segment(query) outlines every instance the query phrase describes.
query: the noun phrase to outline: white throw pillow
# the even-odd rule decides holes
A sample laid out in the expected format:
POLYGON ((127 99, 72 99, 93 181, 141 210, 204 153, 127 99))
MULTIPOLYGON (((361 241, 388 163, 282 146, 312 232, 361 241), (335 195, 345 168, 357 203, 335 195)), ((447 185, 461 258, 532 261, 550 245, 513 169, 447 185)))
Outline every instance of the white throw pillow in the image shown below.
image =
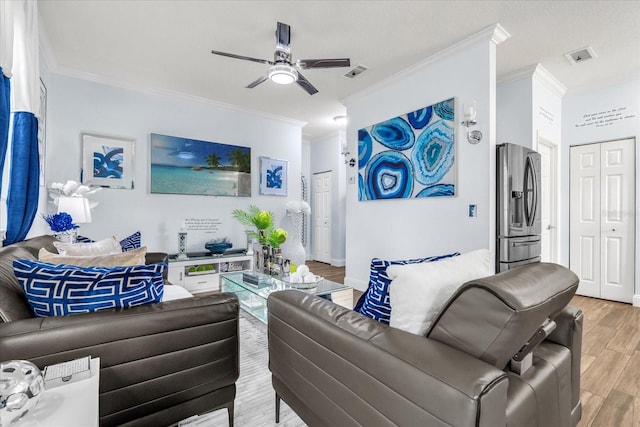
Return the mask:
POLYGON ((391 309, 390 326, 398 328, 413 333, 422 335, 426 333, 435 317, 446 302, 463 283, 475 279, 489 276, 494 274, 490 261, 490 254, 488 249, 481 249, 457 256, 433 262, 402 265, 392 265, 387 268, 387 274, 392 280, 389 288, 391 309))
POLYGON ((71 256, 88 256, 109 255, 123 252, 122 251, 122 247, 119 242, 114 236, 103 240, 89 243, 69 243, 55 242, 53 243, 60 255, 71 256))
POLYGON ((162 303, 163 302, 179 299, 188 298, 194 297, 191 293, 184 288, 178 285, 168 285, 165 281, 164 291, 162 299, 162 303))

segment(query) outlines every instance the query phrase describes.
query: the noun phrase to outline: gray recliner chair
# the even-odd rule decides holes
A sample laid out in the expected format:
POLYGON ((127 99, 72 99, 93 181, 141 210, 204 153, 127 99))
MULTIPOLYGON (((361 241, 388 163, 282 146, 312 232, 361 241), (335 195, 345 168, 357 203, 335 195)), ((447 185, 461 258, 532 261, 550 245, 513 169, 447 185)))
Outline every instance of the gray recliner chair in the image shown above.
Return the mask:
POLYGON ((322 299, 297 291, 274 292, 268 300, 269 366, 276 395, 276 419, 281 398, 310 426, 479 426, 483 427, 510 426, 576 426, 581 417, 580 388, 580 364, 582 333, 582 312, 568 305, 578 285, 578 278, 569 270, 556 264, 536 263, 464 284, 447 302, 424 337, 390 327, 322 299))

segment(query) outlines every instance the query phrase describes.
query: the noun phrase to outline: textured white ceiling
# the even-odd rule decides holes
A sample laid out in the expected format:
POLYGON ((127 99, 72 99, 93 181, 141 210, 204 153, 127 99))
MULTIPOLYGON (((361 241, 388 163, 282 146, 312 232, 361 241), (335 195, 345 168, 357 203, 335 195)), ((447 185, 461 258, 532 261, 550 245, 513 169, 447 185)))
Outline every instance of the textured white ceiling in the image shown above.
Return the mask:
POLYGON ((345 113, 340 100, 364 89, 493 24, 500 23, 512 36, 497 48, 498 78, 539 63, 573 93, 595 89, 619 82, 640 78, 640 1, 260 1, 135 1, 40 1, 39 8, 43 30, 45 56, 52 72, 91 76, 95 79, 129 86, 178 92, 306 122, 303 135, 310 140, 336 129, 331 117, 345 113), (277 20, 291 25, 291 46, 294 59, 350 57, 352 66, 363 64, 370 69, 354 80, 345 77, 346 68, 307 70, 303 74, 320 91, 311 97, 296 85, 280 86, 268 81, 251 90, 244 87, 267 71, 268 65, 211 55, 211 49, 272 60, 277 20), (563 53, 591 45, 598 57, 572 66, 563 53))

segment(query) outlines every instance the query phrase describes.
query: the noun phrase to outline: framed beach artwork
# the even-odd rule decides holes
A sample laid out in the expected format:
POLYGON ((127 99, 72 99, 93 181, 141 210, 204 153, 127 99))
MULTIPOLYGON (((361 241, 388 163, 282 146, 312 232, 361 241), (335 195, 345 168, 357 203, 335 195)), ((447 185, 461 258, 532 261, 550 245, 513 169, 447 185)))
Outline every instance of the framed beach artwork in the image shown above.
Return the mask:
POLYGON ((288 196, 288 161, 266 157, 260 157, 260 178, 259 193, 263 195, 288 196))
POLYGON ((82 134, 82 154, 83 162, 82 183, 86 185, 120 189, 134 189, 134 140, 93 134, 82 134))
POLYGON ((455 99, 451 98, 406 114, 360 129, 358 135, 359 201, 370 200, 408 198, 441 197, 455 196, 456 190, 455 133, 455 99))
POLYGON ((150 138, 150 193, 247 197, 251 196, 251 149, 246 147, 157 134, 151 133, 150 138))

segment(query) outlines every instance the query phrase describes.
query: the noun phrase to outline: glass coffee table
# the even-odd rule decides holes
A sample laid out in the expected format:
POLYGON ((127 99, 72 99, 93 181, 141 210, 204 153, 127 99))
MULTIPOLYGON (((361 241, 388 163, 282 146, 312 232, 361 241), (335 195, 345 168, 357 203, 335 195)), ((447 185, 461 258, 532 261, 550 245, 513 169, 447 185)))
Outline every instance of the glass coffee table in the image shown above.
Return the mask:
POLYGON ((259 281, 257 285, 249 283, 244 280, 243 272, 226 273, 220 275, 220 284, 222 292, 231 292, 237 295, 241 306, 244 310, 264 323, 267 323, 267 307, 266 302, 269 295, 275 291, 291 289, 296 289, 311 294, 321 296, 330 294, 334 292, 351 289, 348 286, 335 282, 326 279, 322 279, 313 284, 291 284, 281 279, 253 271, 249 273, 259 281))

